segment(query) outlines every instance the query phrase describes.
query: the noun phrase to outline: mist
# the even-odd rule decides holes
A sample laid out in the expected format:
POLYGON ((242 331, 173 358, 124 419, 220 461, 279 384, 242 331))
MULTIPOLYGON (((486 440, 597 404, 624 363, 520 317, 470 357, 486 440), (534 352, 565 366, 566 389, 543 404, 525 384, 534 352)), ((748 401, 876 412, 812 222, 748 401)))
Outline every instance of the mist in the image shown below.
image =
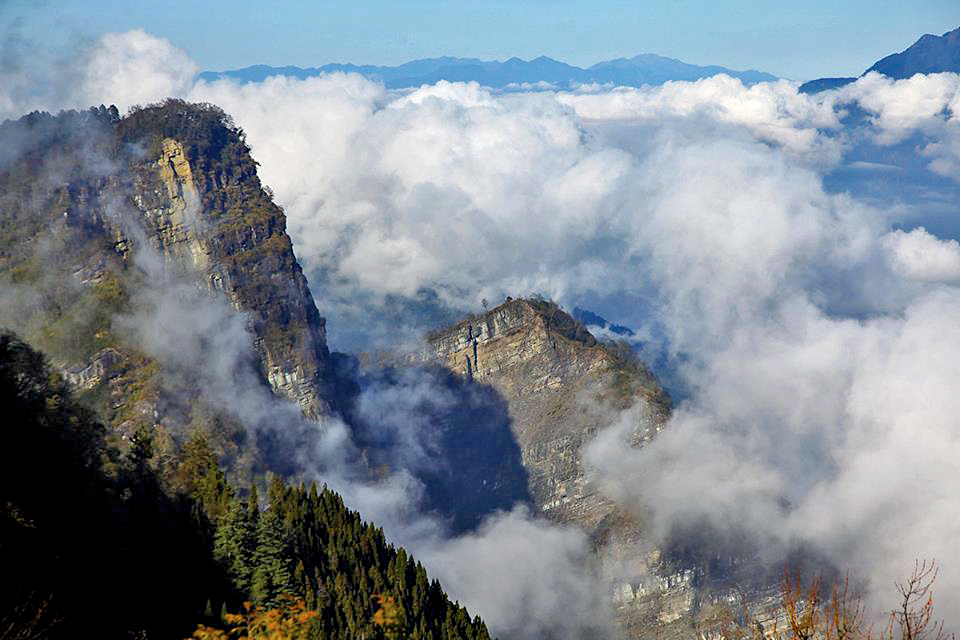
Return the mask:
MULTIPOLYGON (((336 417, 322 418, 319 423, 303 418, 297 405, 275 397, 256 373, 254 345, 243 316, 222 299, 185 279, 154 271, 134 302, 137 314, 121 320, 138 346, 183 380, 202 385, 202 399, 240 422, 258 446, 268 468, 302 481, 323 483, 343 496, 345 503, 382 528, 392 543, 402 545, 423 562, 451 596, 469 607, 471 614, 483 615, 496 635, 515 638, 564 638, 605 637, 610 622, 605 588, 590 552, 586 536, 535 517, 525 505, 526 475, 515 476, 513 486, 473 505, 456 491, 458 477, 475 493, 480 481, 473 470, 491 472, 480 464, 492 455, 478 449, 482 443, 504 455, 511 443, 508 423, 498 422, 497 413, 483 422, 497 401, 488 393, 446 380, 454 376, 421 369, 406 369, 386 384, 364 383, 357 401, 357 415, 350 426, 336 417), (452 493, 446 500, 435 495, 437 484, 452 493), (554 588, 544 589, 545 576, 554 576, 554 588), (470 424, 456 425, 457 416, 470 416, 470 424), (467 514, 463 523, 454 519, 460 512, 467 514)), ((152 261, 146 250, 137 257, 138 266, 152 261)), ((517 449, 512 473, 523 473, 517 449)), ((498 472, 504 461, 496 459, 492 466, 498 472)), ((503 476, 489 478, 491 488, 503 476)))
MULTIPOLYGON (((866 582, 874 606, 890 607, 893 581, 908 574, 916 557, 939 561, 938 609, 955 629, 960 609, 960 498, 953 489, 960 464, 960 409, 954 387, 960 365, 960 249, 955 200, 960 144, 960 76, 939 74, 894 81, 872 73, 841 89, 807 96, 789 81, 746 86, 725 76, 642 89, 601 88, 504 94, 472 84, 446 82, 398 93, 356 75, 336 74, 302 80, 277 77, 253 84, 194 82, 175 47, 139 31, 95 42, 87 59, 110 55, 113 82, 82 75, 75 93, 51 108, 102 102, 127 106, 172 95, 219 104, 245 130, 262 177, 286 212, 291 236, 336 349, 354 350, 402 346, 439 319, 478 309, 481 300, 539 293, 635 329, 649 351, 659 353, 687 391, 662 433, 640 450, 626 445, 628 415, 603 429, 583 453, 602 492, 627 510, 648 515, 658 541, 705 521, 720 532, 749 532, 762 561, 777 564, 793 549, 808 546, 866 582), (867 188, 880 172, 923 194, 913 198, 867 188), (122 82, 125 73, 151 82, 122 82)), ((605 628, 603 586, 590 564, 583 535, 535 519, 522 506, 493 516, 466 536, 449 536, 444 522, 419 510, 424 489, 414 474, 431 445, 430 411, 395 427, 399 470, 378 483, 362 477, 349 458, 351 435, 341 423, 304 426, 297 448, 305 473, 321 478, 425 561, 431 573, 497 633, 534 637, 546 629, 572 639, 605 628), (565 585, 551 596, 535 576, 550 574, 565 585)), ((233 367, 249 345, 240 339, 213 343, 233 367)), ((23 90, 0 101, 13 114, 23 90)), ((429 380, 408 382, 422 395, 429 380)), ((147 304, 168 304, 155 294, 147 304)))
POLYGON ((343 496, 345 503, 382 528, 392 543, 404 546, 429 568, 432 577, 440 579, 451 597, 464 602, 473 614, 483 615, 496 634, 514 638, 564 638, 607 637, 610 617, 607 593, 585 535, 534 516, 527 507, 526 478, 509 426, 505 404, 491 388, 468 384, 448 372, 414 367, 363 379, 349 425, 338 417, 324 417, 318 422, 303 417, 298 406, 271 393, 260 373, 247 318, 233 307, 221 292, 209 290, 191 271, 166 260, 152 246, 130 211, 121 214, 136 243, 132 259, 139 276, 131 314, 117 317, 115 325, 123 340, 152 357, 163 369, 167 397, 185 396, 198 387, 204 403, 241 424, 268 469, 294 480, 323 483, 343 496), (489 485, 489 496, 476 488, 489 485), (554 586, 545 590, 545 578, 554 586))

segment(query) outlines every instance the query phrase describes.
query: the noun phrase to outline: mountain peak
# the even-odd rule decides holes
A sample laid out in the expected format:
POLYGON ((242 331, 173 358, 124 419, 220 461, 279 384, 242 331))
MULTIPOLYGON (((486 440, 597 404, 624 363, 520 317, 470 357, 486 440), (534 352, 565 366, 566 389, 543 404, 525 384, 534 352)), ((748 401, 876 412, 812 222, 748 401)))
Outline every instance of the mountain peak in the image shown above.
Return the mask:
MULTIPOLYGON (((317 418, 331 411, 327 390, 332 376, 324 322, 316 307, 286 231, 285 217, 257 176, 256 166, 240 132, 220 108, 172 99, 117 118, 115 109, 92 110, 86 119, 73 112, 9 121, 0 126, 0 142, 28 138, 32 145, 8 162, 33 173, 0 175, 0 221, 8 232, 0 243, 0 271, 22 270, 22 281, 63 307, 78 303, 112 307, 89 324, 72 325, 69 334, 48 329, 24 332, 66 369, 90 369, 98 375, 77 377, 109 385, 144 354, 180 362, 181 350, 170 353, 150 337, 171 327, 149 324, 167 317, 156 309, 165 304, 171 316, 190 312, 189 304, 167 293, 181 283, 154 275, 169 271, 216 300, 243 313, 243 323, 253 342, 238 357, 251 360, 251 375, 279 396, 296 402, 307 416, 317 418), (41 271, 23 270, 34 262, 31 245, 42 242, 59 248, 61 260, 41 271), (71 164, 68 179, 51 194, 42 169, 48 158, 71 164), (62 281, 79 280, 69 292, 42 289, 53 268, 62 281), (137 318, 137 331, 125 332, 114 327, 113 313, 137 318), (116 357, 103 358, 105 346, 127 355, 123 363, 116 357), (58 204, 56 208, 32 209, 52 196, 58 204), (145 270, 155 259, 166 265, 162 271, 145 270), (145 280, 154 295, 143 294, 145 280)), ((130 410, 111 414, 111 427, 134 426, 154 420, 154 411, 130 410)), ((165 393, 139 394, 162 415, 165 393)), ((185 429, 190 419, 171 411, 170 428, 185 429)), ((201 376, 211 374, 211 367, 197 367, 201 376)), ((130 388, 144 382, 129 380, 130 388)))
MULTIPOLYGON (((928 34, 923 35, 912 45, 903 51, 886 56, 869 67, 862 75, 872 72, 879 73, 894 79, 905 79, 917 74, 926 74, 948 72, 960 72, 960 27, 939 36, 928 34)), ((800 88, 801 93, 812 93, 837 88, 853 82, 857 79, 849 76, 848 78, 821 78, 804 83, 800 88)))
POLYGON ((431 332, 427 337, 428 341, 437 346, 449 341, 452 349, 456 351, 456 345, 463 341, 485 340, 521 331, 535 330, 556 335, 586 347, 596 346, 597 342, 582 323, 561 309, 556 303, 541 298, 515 299, 508 297, 503 303, 481 314, 470 315, 460 322, 450 327, 431 332))
POLYGON ((906 50, 884 57, 869 68, 865 73, 877 72, 896 79, 908 78, 918 73, 960 72, 960 28, 947 32, 940 36, 925 34, 906 50))

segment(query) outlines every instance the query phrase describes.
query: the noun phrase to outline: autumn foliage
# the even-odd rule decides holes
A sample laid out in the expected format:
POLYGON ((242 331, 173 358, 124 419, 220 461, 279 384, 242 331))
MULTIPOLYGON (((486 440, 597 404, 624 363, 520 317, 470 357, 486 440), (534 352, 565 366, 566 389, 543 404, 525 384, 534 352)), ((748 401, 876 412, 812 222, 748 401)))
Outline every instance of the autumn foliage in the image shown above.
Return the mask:
MULTIPOLYGON (((243 603, 244 613, 224 615, 224 623, 229 627, 225 630, 200 624, 192 637, 197 640, 303 640, 308 638, 313 620, 320 615, 317 611, 307 610, 304 601, 288 596, 283 598, 283 605, 275 608, 256 606, 249 602, 243 603)), ((373 617, 373 623, 383 629, 388 640, 395 640, 402 636, 404 618, 402 608, 394 597, 377 594, 371 598, 378 603, 379 607, 373 617)))
POLYGON ((290 597, 285 599, 284 604, 275 608, 258 607, 249 602, 244 603, 244 613, 236 614, 227 613, 224 617, 224 623, 230 627, 224 630, 203 625, 199 625, 192 637, 199 640, 301 640, 307 638, 312 620, 318 616, 318 612, 307 610, 304 602, 290 597))
POLYGON ((388 640, 395 640, 401 637, 405 622, 402 608, 395 598, 391 596, 377 595, 372 597, 379 604, 379 608, 373 616, 373 623, 382 628, 388 640))
POLYGON ((954 640, 954 635, 945 632, 943 622, 934 619, 932 587, 937 575, 936 564, 932 561, 918 561, 911 576, 904 582, 895 584, 899 595, 899 606, 889 612, 888 623, 882 632, 875 635, 862 599, 851 591, 848 578, 825 589, 822 579, 814 579, 807 588, 803 588, 799 579, 786 572, 782 586, 782 596, 778 605, 761 616, 745 608, 738 615, 721 618, 718 636, 726 640, 954 640))

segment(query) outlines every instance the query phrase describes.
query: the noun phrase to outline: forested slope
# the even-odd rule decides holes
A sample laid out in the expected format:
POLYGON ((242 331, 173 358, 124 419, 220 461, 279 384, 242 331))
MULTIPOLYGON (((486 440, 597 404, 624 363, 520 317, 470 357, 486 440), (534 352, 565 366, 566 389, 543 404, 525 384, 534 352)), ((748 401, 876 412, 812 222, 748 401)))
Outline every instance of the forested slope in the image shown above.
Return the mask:
POLYGON ((203 433, 197 430, 175 458, 154 458, 148 431, 141 431, 132 446, 122 453, 106 443, 106 429, 88 409, 73 399, 64 381, 48 367, 42 355, 10 333, 0 334, 0 403, 6 415, 6 441, 0 456, 0 561, 5 571, 0 586, 0 629, 4 637, 79 637, 94 631, 104 637, 186 637, 198 623, 217 625, 224 612, 237 612, 247 600, 273 607, 288 593, 319 612, 309 633, 316 638, 384 638, 384 629, 373 622, 377 594, 396 598, 403 635, 412 638, 489 638, 484 624, 447 598, 438 582, 429 580, 423 567, 403 550, 387 544, 382 532, 346 508, 338 495, 316 485, 291 487, 274 477, 262 502, 256 489, 241 491, 229 485, 203 433))

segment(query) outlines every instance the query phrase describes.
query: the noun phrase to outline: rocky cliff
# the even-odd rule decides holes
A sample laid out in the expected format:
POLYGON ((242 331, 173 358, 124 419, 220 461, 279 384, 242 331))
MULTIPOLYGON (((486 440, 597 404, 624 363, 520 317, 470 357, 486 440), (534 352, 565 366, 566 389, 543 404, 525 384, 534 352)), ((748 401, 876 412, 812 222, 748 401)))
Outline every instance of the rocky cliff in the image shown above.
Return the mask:
POLYGON ((217 107, 172 101, 138 110, 123 118, 112 108, 50 115, 39 112, 0 126, 0 284, 0 323, 17 331, 42 348, 114 428, 128 436, 143 426, 174 432, 202 422, 219 424, 230 419, 211 416, 218 408, 202 407, 197 380, 179 380, 177 393, 172 393, 162 365, 119 325, 137 317, 136 298, 158 287, 145 265, 149 256, 159 256, 161 269, 214 298, 224 299, 245 318, 256 375, 276 394, 297 402, 305 415, 315 419, 330 411, 331 373, 324 326, 286 234, 284 216, 260 182, 242 134, 217 107))
POLYGON ((211 290, 223 292, 237 309, 247 313, 265 377, 275 391, 297 402, 308 416, 315 418, 330 411, 329 395, 330 366, 323 318, 319 315, 285 229, 285 217, 261 185, 241 132, 230 126, 226 116, 213 109, 204 110, 182 103, 171 103, 166 106, 136 112, 121 123, 135 139, 158 150, 136 165, 131 197, 152 240, 170 261, 191 266, 211 290), (208 127, 210 142, 203 143, 183 134, 194 126, 208 127))
POLYGON ((493 386, 503 395, 509 408, 513 429, 529 479, 530 494, 539 509, 559 521, 573 521, 595 532, 613 509, 586 481, 579 454, 580 447, 614 419, 619 412, 639 402, 644 417, 637 424, 637 438, 645 438, 658 431, 669 413, 669 400, 650 372, 626 351, 598 343, 582 325, 551 302, 535 300, 510 300, 484 314, 470 318, 453 327, 428 335, 428 348, 415 357, 421 361, 438 363, 472 380, 493 386))
POLYGON ((630 415, 635 422, 630 443, 640 448, 665 426, 671 408, 669 399, 652 374, 626 346, 598 342, 585 327, 550 301, 508 299, 504 304, 429 335, 424 350, 410 357, 413 361, 439 364, 467 379, 496 389, 506 402, 513 434, 518 444, 533 503, 544 517, 583 529, 591 538, 606 579, 623 638, 690 638, 696 629, 709 634, 711 620, 723 607, 739 607, 742 596, 747 592, 748 604, 761 619, 765 605, 775 601, 777 593, 759 580, 760 588, 743 584, 722 558, 702 558, 681 543, 662 548, 652 542, 640 515, 625 513, 592 484, 582 462, 582 446, 621 415, 630 415))

